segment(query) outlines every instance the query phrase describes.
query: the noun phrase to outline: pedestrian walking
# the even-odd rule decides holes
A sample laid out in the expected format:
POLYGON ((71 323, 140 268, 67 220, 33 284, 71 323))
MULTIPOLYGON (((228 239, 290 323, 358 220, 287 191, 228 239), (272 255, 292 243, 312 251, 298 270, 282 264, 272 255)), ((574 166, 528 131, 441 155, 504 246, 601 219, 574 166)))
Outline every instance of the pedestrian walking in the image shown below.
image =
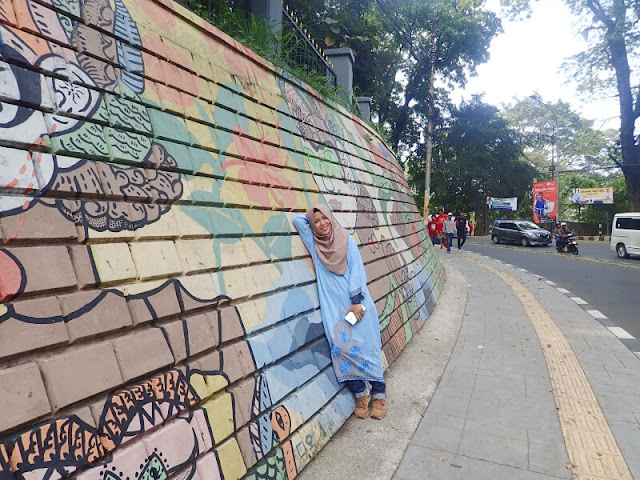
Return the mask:
POLYGON ((435 222, 434 218, 433 220, 431 215, 429 216, 428 227, 428 233, 432 243, 432 245, 435 245, 438 236, 436 220, 435 222))
POLYGON ((436 218, 436 226, 441 249, 445 247, 446 236, 443 230, 444 222, 447 218, 447 214, 446 216, 443 209, 439 209, 436 218))
POLYGON ((457 233, 458 251, 460 251, 466 240, 467 232, 467 220, 464 212, 460 210, 457 220, 457 233))
POLYGON ((457 231, 456 221, 454 217, 452 212, 449 212, 447 216, 447 220, 444 221, 443 229, 446 235, 447 247, 447 252, 450 253, 451 251, 451 247, 453 243, 453 238, 457 231))
POLYGON ((338 381, 345 383, 356 399, 355 416, 364 419, 370 414, 372 418, 381 419, 386 415, 386 387, 383 376, 380 329, 376 306, 368 290, 365 270, 358 246, 353 238, 335 219, 329 208, 323 205, 315 205, 304 215, 294 215, 293 223, 311 256, 316 274, 322 320, 325 334, 329 342, 333 368, 338 381), (372 398, 371 413, 368 405, 372 398))

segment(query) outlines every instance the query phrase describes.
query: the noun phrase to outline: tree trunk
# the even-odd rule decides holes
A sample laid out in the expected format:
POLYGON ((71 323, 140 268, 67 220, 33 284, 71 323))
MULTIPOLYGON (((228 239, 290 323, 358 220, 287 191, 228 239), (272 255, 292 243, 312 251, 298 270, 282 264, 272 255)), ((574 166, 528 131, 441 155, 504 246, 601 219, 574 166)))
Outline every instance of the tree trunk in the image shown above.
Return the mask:
MULTIPOLYGON (((629 209, 633 212, 640 212, 640 166, 623 167, 629 202, 629 209)), ((640 163, 640 155, 636 155, 636 164, 640 163)))
POLYGON ((416 97, 418 88, 421 80, 426 75, 430 64, 427 58, 423 61, 419 61, 418 68, 408 83, 404 93, 405 98, 402 107, 400 107, 399 112, 391 137, 391 145, 393 150, 397 152, 398 150, 399 143, 408 124, 410 112, 410 104, 416 97))
POLYGON ((608 17, 598 0, 588 0, 587 5, 594 15, 607 29, 606 39, 610 57, 609 61, 615 71, 616 79, 616 85, 619 96, 620 114, 621 123, 620 136, 623 169, 631 211, 640 211, 640 168, 638 164, 640 160, 640 151, 634 133, 635 122, 640 113, 634 106, 634 97, 631 89, 630 72, 625 34, 626 9, 628 8, 623 0, 615 0, 612 11, 614 16, 608 17))

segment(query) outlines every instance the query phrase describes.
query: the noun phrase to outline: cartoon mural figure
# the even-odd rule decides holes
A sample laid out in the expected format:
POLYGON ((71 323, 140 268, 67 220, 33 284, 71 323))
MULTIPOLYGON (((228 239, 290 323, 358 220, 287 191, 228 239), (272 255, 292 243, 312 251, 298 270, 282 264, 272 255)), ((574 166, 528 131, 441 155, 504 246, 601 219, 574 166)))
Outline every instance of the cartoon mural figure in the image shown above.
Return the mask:
MULTIPOLYGON (((62 57, 58 43, 46 42, 49 50, 35 51, 20 36, 4 25, 0 25, 4 56, 23 64, 34 65, 51 74, 45 76, 7 63, 0 68, 0 78, 17 100, 34 105, 52 105, 54 112, 44 121, 31 110, 8 104, 2 109, 1 128, 23 128, 33 137, 28 140, 37 152, 10 151, 23 154, 24 162, 3 162, 4 176, 14 178, 16 187, 25 178, 37 176, 41 192, 67 192, 66 197, 24 196, 36 187, 30 183, 19 196, 5 195, 0 196, 0 212, 5 219, 12 216, 27 217, 35 206, 42 205, 56 210, 69 221, 81 227, 87 239, 95 232, 136 231, 158 221, 184 193, 183 181, 176 171, 177 162, 163 145, 148 137, 132 132, 153 133, 151 122, 146 110, 137 103, 106 95, 99 90, 112 92, 117 88, 139 102, 144 89, 140 34, 127 9, 120 0, 115 0, 115 10, 106 1, 89 0, 65 6, 81 10, 86 21, 127 42, 118 41, 78 22, 73 24, 66 17, 35 2, 27 3, 34 26, 49 38, 64 38, 81 53, 98 47, 102 57, 128 68, 118 70, 92 56, 80 54, 62 57), (36 149, 53 144, 59 152, 72 145, 89 156, 109 157, 109 148, 120 147, 119 155, 139 162, 137 167, 93 162, 85 159, 38 153, 36 149), (81 199, 80 195, 99 191, 100 184, 124 200, 141 198, 154 199, 157 203, 130 203, 81 199), (109 114, 121 126, 114 141, 107 145, 100 124, 106 124, 109 114)), ((94 469, 96 477, 119 479, 140 477, 167 478, 212 446, 214 434, 212 427, 221 421, 210 417, 206 409, 193 409, 201 399, 192 387, 188 368, 186 375, 175 369, 143 383, 114 393, 106 404, 97 429, 74 416, 55 420, 23 435, 7 449, 12 469, 32 479, 65 476, 89 463, 105 460, 110 469, 94 469), (148 457, 140 472, 121 471, 108 460, 108 453, 126 441, 180 413, 180 420, 174 420, 174 431, 185 431, 181 450, 157 451, 148 457)), ((0 300, 6 302, 23 292, 29 281, 19 259, 3 248, 0 253, 3 274, 0 283, 0 300)), ((36 317, 16 313, 12 303, 5 303, 0 310, 0 323, 9 317, 28 323, 62 322, 64 318, 47 315, 36 317)), ((229 385, 224 370, 197 373, 208 378, 221 378, 221 384, 229 385)), ((163 288, 175 288, 184 295, 190 295, 178 281, 171 281, 163 288)), ((220 299, 191 299, 208 304, 217 303, 220 299)), ((96 290, 94 305, 104 297, 96 290)), ((237 328, 243 330, 241 318, 236 316, 237 328)), ((21 235, 19 229, 13 234, 16 239, 21 235)), ((68 312, 67 320, 74 317, 74 312, 68 312)), ((152 304, 146 301, 153 316, 152 304)))

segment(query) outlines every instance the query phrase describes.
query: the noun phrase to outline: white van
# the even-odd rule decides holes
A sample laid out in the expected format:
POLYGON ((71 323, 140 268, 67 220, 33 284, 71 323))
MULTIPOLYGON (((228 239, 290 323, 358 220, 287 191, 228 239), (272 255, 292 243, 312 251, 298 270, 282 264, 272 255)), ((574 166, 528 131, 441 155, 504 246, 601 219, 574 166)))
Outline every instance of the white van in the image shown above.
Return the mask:
POLYGON ((611 242, 609 247, 621 258, 626 258, 630 254, 640 254, 640 212, 633 212, 631 213, 619 213, 615 215, 612 224, 611 242))

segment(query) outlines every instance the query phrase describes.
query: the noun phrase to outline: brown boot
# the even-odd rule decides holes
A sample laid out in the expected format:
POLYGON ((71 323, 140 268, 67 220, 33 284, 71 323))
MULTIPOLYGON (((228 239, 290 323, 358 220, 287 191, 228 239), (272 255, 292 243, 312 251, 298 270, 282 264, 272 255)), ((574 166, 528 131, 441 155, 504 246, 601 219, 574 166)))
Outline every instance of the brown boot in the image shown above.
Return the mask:
POLYGON ((357 418, 364 419, 369 415, 369 407, 370 395, 365 396, 356 398, 356 404, 355 415, 357 418))
POLYGON ((385 417, 386 413, 386 399, 373 399, 373 402, 371 412, 371 417, 377 419, 381 419, 385 417))

